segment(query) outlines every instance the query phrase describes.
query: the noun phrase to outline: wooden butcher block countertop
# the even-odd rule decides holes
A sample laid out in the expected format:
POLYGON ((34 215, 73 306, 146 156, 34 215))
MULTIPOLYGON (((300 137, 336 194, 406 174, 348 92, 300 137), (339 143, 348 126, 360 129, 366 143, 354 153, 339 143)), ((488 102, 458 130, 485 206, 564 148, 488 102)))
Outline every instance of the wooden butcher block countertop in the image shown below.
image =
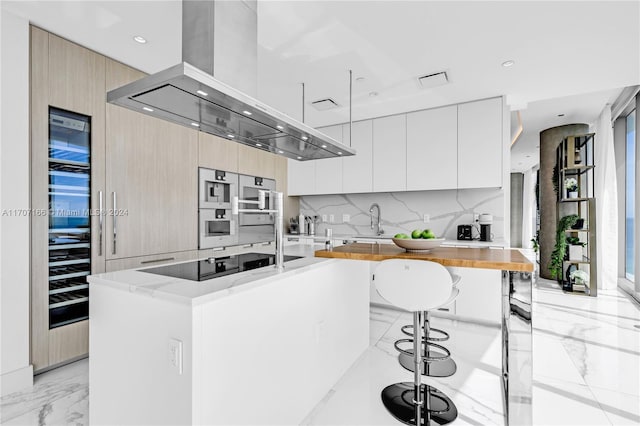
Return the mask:
POLYGON ((438 247, 426 252, 408 252, 392 244, 380 244, 354 243, 337 247, 330 251, 324 250, 319 250, 314 253, 316 257, 374 261, 379 261, 396 258, 403 259, 413 259, 434 261, 445 266, 504 270, 524 272, 533 272, 534 266, 520 251, 508 249, 438 247))

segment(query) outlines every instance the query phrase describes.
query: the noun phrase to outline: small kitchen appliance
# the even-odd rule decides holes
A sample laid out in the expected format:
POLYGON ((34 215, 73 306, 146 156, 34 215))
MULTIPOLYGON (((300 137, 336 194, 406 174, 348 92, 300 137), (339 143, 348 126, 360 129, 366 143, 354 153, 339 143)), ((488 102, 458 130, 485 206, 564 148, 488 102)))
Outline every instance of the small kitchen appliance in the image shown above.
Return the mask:
POLYGON ((480 241, 492 241, 491 227, 493 220, 492 214, 480 214, 479 218, 480 230, 480 241))
POLYGON ((472 225, 458 225, 457 239, 460 240, 472 240, 472 225))

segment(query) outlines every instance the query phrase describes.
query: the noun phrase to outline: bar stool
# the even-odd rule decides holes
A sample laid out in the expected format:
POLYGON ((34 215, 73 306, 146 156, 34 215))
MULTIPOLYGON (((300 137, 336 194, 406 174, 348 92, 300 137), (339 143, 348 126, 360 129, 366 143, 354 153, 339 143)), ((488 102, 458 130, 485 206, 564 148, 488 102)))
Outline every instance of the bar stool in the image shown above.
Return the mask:
MULTIPOLYGON (((398 420, 406 424, 419 426, 431 424, 431 420, 441 425, 451 422, 457 417, 457 409, 452 400, 436 388, 421 383, 421 373, 423 362, 423 342, 428 345, 429 335, 425 334, 423 340, 423 312, 428 312, 451 303, 460 292, 452 283, 452 278, 448 271, 440 264, 428 261, 403 259, 392 259, 380 262, 375 272, 376 289, 383 298, 393 305, 413 313, 413 339, 401 339, 413 342, 413 351, 404 350, 396 343, 396 348, 413 359, 414 381, 397 383, 387 386, 381 393, 383 403, 389 412, 398 420)), ((429 333, 429 326, 424 331, 429 333)))
MULTIPOLYGON (((423 375, 430 377, 448 377, 453 375, 457 370, 457 366, 455 362, 451 357, 450 351, 439 343, 441 343, 449 340, 450 336, 446 331, 430 326, 430 315, 429 311, 423 311, 423 341, 428 340, 423 349, 421 371, 423 375), (433 333, 439 333, 435 337, 433 333)), ((395 342, 396 349, 400 352, 398 359, 401 366, 410 371, 414 372, 413 361, 413 354, 412 350, 403 351, 399 349, 399 344, 406 342, 412 342, 411 339, 402 339, 395 342)), ((402 327, 401 330, 407 336, 413 337, 413 325, 409 324, 402 327)), ((458 275, 450 273, 452 281, 452 285, 455 289, 462 278, 458 275)))

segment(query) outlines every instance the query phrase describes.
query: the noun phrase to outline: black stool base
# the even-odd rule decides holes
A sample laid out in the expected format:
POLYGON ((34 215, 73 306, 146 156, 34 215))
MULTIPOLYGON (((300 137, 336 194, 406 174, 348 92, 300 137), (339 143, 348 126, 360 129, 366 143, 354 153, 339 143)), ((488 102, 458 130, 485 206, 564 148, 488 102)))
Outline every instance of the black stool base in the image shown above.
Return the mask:
MULTIPOLYGON (((402 422, 409 425, 416 425, 415 416, 415 407, 412 401, 414 400, 414 384, 411 382, 403 382, 394 384, 386 387, 381 394, 383 404, 393 417, 402 422)), ((453 401, 440 391, 434 387, 430 387, 430 403, 431 421, 436 424, 443 425, 451 422, 456 419, 458 414, 457 409, 453 401)), ((421 384, 422 399, 425 400, 427 385, 421 384)), ((425 424, 426 413, 423 405, 422 421, 420 426, 425 424)))
MULTIPOLYGON (((448 377, 453 375, 457 370, 457 366, 454 360, 450 357, 440 361, 428 361, 425 359, 422 360, 421 374, 429 377, 448 377)), ((412 355, 410 356, 400 352, 398 359, 401 366, 407 370, 414 372, 414 360, 412 355)), ((445 354, 435 351, 428 351, 426 356, 433 357, 445 357, 445 354)), ((413 350, 407 350, 412 354, 413 354, 413 350)))

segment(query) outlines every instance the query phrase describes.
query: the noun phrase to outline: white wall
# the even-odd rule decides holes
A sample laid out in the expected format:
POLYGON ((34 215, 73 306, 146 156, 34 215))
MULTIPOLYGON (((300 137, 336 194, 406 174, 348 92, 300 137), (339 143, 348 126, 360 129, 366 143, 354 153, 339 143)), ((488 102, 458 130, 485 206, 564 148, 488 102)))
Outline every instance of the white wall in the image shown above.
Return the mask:
POLYGON ((20 209, 26 211, 29 207, 30 184, 29 163, 29 25, 28 21, 0 9, 0 81, 0 213, 0 298, 0 349, 1 395, 33 385, 29 348, 29 285, 29 249, 29 216, 12 216, 13 211, 20 209))

